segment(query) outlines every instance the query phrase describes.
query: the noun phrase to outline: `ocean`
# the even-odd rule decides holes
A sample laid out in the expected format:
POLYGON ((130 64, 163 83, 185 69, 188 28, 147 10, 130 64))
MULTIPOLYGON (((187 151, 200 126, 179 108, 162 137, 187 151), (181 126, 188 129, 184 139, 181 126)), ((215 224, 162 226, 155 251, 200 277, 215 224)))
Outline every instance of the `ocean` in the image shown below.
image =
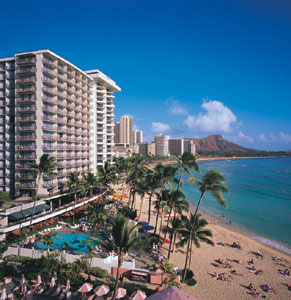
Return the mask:
MULTIPOLYGON (((222 172, 226 180, 230 192, 224 196, 228 206, 227 210, 220 206, 211 196, 209 192, 204 198, 201 205, 201 209, 218 219, 218 222, 227 224, 231 220, 233 226, 239 228, 253 238, 259 241, 291 255, 291 158, 256 158, 225 160, 201 161, 199 164, 203 174, 207 170, 214 168, 222 172)), ((184 174, 182 189, 191 205, 196 205, 200 194, 197 186, 192 185, 188 182, 189 176, 184 174)), ((194 172, 194 175, 201 178, 201 175, 194 172)))

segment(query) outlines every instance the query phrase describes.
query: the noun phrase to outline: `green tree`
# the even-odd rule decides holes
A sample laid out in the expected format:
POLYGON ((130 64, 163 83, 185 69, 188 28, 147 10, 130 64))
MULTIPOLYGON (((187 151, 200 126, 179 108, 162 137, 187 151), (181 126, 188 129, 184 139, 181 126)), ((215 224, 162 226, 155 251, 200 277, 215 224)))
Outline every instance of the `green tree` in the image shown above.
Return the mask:
POLYGON ((58 234, 54 231, 55 232, 51 232, 51 233, 44 236, 43 239, 43 244, 49 248, 53 246, 55 243, 54 237, 58 234))
POLYGON ((34 170, 31 173, 31 177, 36 179, 36 194, 34 198, 33 211, 30 221, 30 227, 31 229, 33 219, 35 212, 37 197, 39 193, 40 181, 43 175, 51 176, 56 175, 56 174, 55 170, 57 166, 57 162, 56 162, 54 157, 49 156, 48 154, 45 154, 41 156, 39 163, 35 162, 29 163, 30 167, 34 170))
POLYGON ((11 205, 11 201, 12 201, 10 194, 4 191, 1 191, 0 194, 0 209, 3 208, 4 203, 6 205, 11 205))
MULTIPOLYGON (((226 208, 227 207, 226 203, 224 199, 224 193, 228 192, 228 188, 226 184, 225 179, 222 174, 222 173, 215 169, 213 169, 206 171, 201 181, 195 178, 191 178, 191 182, 199 186, 199 188, 201 195, 196 207, 193 217, 195 220, 202 200, 206 192, 209 191, 213 198, 217 200, 219 204, 226 208)), ((187 246, 185 263, 183 281, 185 280, 187 265, 189 257, 190 241, 189 239, 187 246)), ((191 229, 193 232, 196 223, 193 223, 191 229)), ((192 231, 190 235, 192 235, 192 231)))
POLYGON ((183 221, 181 228, 177 230, 177 233, 181 236, 180 240, 177 244, 178 247, 184 247, 189 241, 190 243, 190 253, 189 266, 191 265, 192 255, 192 249, 193 243, 198 248, 200 248, 200 242, 203 242, 208 244, 214 247, 214 243, 209 239, 212 237, 212 232, 209 230, 204 228, 208 225, 208 222, 204 219, 200 219, 201 215, 197 213, 196 218, 191 212, 189 220, 188 218, 184 218, 183 221), (193 224, 194 224, 193 230, 191 231, 193 224))
POLYGON ((138 229, 138 225, 134 225, 126 218, 122 214, 118 214, 112 221, 112 238, 106 237, 104 241, 100 240, 101 245, 109 252, 113 251, 118 257, 118 264, 112 300, 115 300, 117 292, 119 282, 120 274, 120 269, 122 265, 123 261, 124 255, 129 252, 134 251, 138 252, 144 249, 147 245, 146 240, 141 237, 137 235, 138 229))

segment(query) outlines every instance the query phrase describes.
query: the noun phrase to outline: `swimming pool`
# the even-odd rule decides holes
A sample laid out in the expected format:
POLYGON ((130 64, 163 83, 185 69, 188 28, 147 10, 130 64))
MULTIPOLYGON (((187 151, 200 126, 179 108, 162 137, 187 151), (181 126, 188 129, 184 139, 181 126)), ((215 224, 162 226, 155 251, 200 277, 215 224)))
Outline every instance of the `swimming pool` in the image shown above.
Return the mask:
MULTIPOLYGON (((36 246, 40 248, 44 248, 57 249, 61 251, 63 250, 76 252, 83 253, 88 253, 88 248, 86 244, 87 239, 91 236, 93 235, 90 234, 57 234, 54 238, 55 244, 49 247, 45 245, 41 242, 37 242, 36 246), (64 250, 63 245, 66 242, 70 244, 67 246, 64 250)), ((97 240, 96 242, 92 242, 89 244, 94 245, 98 245, 98 244, 97 240)))

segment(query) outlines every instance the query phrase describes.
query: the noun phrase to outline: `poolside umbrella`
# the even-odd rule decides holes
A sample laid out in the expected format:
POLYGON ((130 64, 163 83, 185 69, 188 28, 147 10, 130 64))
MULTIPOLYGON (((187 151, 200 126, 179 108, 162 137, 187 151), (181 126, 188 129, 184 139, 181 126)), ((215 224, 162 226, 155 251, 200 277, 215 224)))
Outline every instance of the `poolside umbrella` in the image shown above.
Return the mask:
POLYGON ((147 299, 147 297, 146 293, 140 290, 138 290, 132 294, 131 297, 132 300, 144 300, 146 297, 147 299))
POLYGON ((2 294, 0 300, 6 300, 7 298, 7 293, 5 287, 2 292, 2 294))
POLYGON ((117 297, 117 299, 125 297, 127 293, 126 289, 120 288, 118 288, 117 293, 116 299, 117 297))
POLYGON ((103 296, 107 294, 108 294, 108 293, 110 290, 108 286, 106 285, 102 285, 100 286, 95 289, 94 288, 95 295, 99 296, 103 296))
POLYGON ((70 281, 68 278, 66 285, 66 290, 70 290, 71 286, 70 285, 70 281))
POLYGON ((176 287, 170 287, 154 294, 147 298, 147 300, 197 300, 197 299, 183 292, 176 287))
POLYGON ((93 285, 89 283, 84 283, 79 289, 78 291, 82 293, 86 293, 91 291, 93 289, 93 285))
POLYGON ((50 287, 53 288, 55 285, 55 279, 53 276, 50 283, 50 287))
POLYGON ((37 285, 40 285, 42 282, 41 277, 39 274, 37 277, 37 285))

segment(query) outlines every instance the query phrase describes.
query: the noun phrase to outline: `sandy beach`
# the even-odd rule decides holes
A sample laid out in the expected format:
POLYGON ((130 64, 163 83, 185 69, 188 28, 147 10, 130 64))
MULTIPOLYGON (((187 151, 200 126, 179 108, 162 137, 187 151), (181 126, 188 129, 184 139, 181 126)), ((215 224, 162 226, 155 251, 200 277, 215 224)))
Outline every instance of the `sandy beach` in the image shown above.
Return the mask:
MULTIPOLYGON (((257 292, 261 292, 265 295, 267 299, 291 299, 291 292, 287 289, 287 284, 291 284, 291 278, 286 277, 278 272, 287 267, 290 271, 290 256, 287 255, 236 232, 231 231, 221 226, 217 222, 217 225, 209 224, 208 228, 212 230, 213 234, 214 247, 202 243, 200 248, 193 249, 191 268, 194 272, 197 285, 193 287, 183 285, 182 289, 190 295, 194 296, 199 300, 222 299, 220 300, 235 299, 250 299, 254 298, 246 287, 252 283, 257 292), (241 276, 230 274, 231 269, 227 269, 222 267, 216 267, 211 264, 217 259, 222 259, 230 264, 241 276), (216 273, 224 273, 233 277, 230 282, 218 280, 212 275, 216 273), (263 270, 263 274, 257 275, 249 271, 250 266, 248 263, 252 258, 254 261, 255 270, 263 270), (266 283, 276 290, 277 294, 264 292, 260 286, 266 283), (241 250, 226 245, 234 242, 239 243, 243 249, 241 250), (252 252, 256 252, 259 250, 263 255, 263 259, 257 258, 252 252), (273 256, 283 260, 279 262, 272 260, 273 256), (236 263, 231 260, 240 260, 242 263, 236 263), (221 242, 225 244, 225 246, 216 245, 221 242), (283 263, 286 267, 278 265, 283 263)), ((180 248, 175 250, 171 255, 170 261, 177 267, 183 268, 185 260, 184 249, 180 248)), ((148 201, 148 197, 144 197, 140 221, 147 221, 148 201)), ((135 207, 139 216, 140 202, 140 197, 137 195, 135 207)), ((151 221, 151 225, 154 225, 155 217, 152 213, 151 221)), ((166 245, 162 251, 167 254, 166 245)))

